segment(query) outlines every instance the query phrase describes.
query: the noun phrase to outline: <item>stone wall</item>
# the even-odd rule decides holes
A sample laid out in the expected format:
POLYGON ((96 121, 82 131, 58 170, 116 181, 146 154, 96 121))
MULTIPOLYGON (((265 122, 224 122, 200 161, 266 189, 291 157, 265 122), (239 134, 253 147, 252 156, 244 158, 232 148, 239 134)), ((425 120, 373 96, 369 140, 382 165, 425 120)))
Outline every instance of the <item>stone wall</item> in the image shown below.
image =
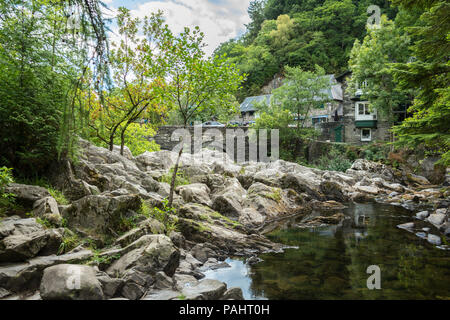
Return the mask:
POLYGON ((231 128, 223 127, 216 127, 212 128, 204 127, 198 127, 162 126, 154 137, 150 138, 160 145, 162 150, 175 150, 181 146, 181 137, 187 135, 186 139, 190 141, 185 148, 189 148, 190 143, 191 154, 203 148, 212 148, 225 152, 237 162, 249 161, 250 150, 255 150, 253 153, 257 155, 257 159, 252 158, 251 160, 265 161, 264 156, 260 157, 260 152, 267 156, 271 156, 271 133, 267 130, 267 153, 262 147, 265 144, 259 143, 259 138, 256 140, 249 138, 249 127, 235 127, 231 128))

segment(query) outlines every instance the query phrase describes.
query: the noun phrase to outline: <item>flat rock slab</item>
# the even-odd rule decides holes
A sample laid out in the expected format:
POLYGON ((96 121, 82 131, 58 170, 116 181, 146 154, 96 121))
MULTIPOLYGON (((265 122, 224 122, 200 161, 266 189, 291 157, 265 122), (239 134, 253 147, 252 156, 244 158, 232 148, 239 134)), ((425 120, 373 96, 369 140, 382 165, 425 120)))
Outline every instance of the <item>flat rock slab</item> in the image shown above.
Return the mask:
POLYGON ((57 256, 55 255, 35 257, 26 262, 10 264, 0 264, 0 287, 13 292, 19 292, 23 290, 31 290, 36 289, 39 287, 44 269, 51 266, 64 263, 78 263, 86 260, 93 256, 92 252, 88 250, 85 250, 74 253, 57 256))

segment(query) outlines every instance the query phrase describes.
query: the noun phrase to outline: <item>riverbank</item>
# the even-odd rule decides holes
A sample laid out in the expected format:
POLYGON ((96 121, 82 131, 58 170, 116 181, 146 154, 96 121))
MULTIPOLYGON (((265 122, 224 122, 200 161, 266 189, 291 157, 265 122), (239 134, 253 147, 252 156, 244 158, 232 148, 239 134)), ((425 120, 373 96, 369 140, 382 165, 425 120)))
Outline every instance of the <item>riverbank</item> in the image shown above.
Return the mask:
MULTIPOLYGON (((448 187, 431 185, 426 178, 412 174, 404 175, 386 165, 359 159, 345 173, 319 170, 280 160, 272 163, 233 163, 225 154, 206 150, 194 156, 183 154, 173 208, 167 208, 168 182, 177 154, 169 151, 145 153, 135 158, 127 151, 125 157, 81 140, 79 161, 75 163, 63 162, 56 165, 49 176, 51 184, 62 191, 69 204, 58 204, 45 188, 11 183, 6 192, 15 194, 17 205, 0 223, 0 298, 63 299, 242 299, 241 288, 229 288, 221 281, 204 279, 203 271, 225 267, 224 260, 231 255, 255 260, 258 254, 272 252, 282 252, 285 246, 272 241, 263 235, 281 220, 292 216, 305 217, 318 210, 325 213, 344 208, 348 202, 385 202, 415 211, 428 210, 430 215, 424 223, 437 223, 441 242, 447 241, 449 227, 448 212, 450 191, 448 187), (73 266, 81 266, 81 288, 67 288, 66 281, 72 276, 73 266), (444 219, 436 220, 437 215, 444 214, 444 219)), ((305 222, 311 226, 338 225, 346 216, 334 213, 316 216, 305 222)))

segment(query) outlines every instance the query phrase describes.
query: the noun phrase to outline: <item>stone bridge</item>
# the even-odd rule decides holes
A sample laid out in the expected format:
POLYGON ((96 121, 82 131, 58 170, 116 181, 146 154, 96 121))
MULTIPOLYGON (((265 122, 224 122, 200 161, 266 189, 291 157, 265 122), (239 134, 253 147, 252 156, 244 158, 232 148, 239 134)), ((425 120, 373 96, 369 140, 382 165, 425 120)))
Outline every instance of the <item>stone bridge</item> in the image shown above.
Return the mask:
POLYGON ((164 126, 159 128, 157 134, 149 140, 153 140, 160 145, 162 150, 180 151, 180 146, 184 144, 185 152, 189 151, 194 154, 204 148, 213 148, 225 152, 238 163, 248 161, 257 161, 268 162, 271 155, 278 158, 278 149, 277 147, 279 142, 278 131, 274 132, 267 130, 262 131, 257 134, 255 130, 248 127, 212 127, 190 126, 186 127, 180 126, 164 126), (272 148, 272 141, 274 145, 272 148))

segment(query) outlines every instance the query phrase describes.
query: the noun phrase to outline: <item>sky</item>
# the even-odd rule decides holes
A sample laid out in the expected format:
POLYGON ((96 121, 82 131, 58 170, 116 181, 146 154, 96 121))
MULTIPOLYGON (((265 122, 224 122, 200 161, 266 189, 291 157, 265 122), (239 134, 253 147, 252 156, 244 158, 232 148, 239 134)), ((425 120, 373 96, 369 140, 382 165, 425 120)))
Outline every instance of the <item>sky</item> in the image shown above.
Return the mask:
MULTIPOLYGON (((185 25, 192 29, 196 26, 199 26, 201 31, 205 34, 205 40, 206 46, 205 51, 208 56, 223 42, 241 35, 245 30, 245 25, 250 22, 247 9, 251 0, 102 0, 111 10, 106 14, 113 17, 118 7, 122 6, 130 9, 133 16, 138 17, 150 16, 151 12, 155 12, 159 10, 163 11, 166 21, 173 33, 177 34, 184 30, 185 25)), ((110 27, 113 32, 118 28, 113 23, 110 27)), ((115 35, 111 35, 113 40, 115 35)))

